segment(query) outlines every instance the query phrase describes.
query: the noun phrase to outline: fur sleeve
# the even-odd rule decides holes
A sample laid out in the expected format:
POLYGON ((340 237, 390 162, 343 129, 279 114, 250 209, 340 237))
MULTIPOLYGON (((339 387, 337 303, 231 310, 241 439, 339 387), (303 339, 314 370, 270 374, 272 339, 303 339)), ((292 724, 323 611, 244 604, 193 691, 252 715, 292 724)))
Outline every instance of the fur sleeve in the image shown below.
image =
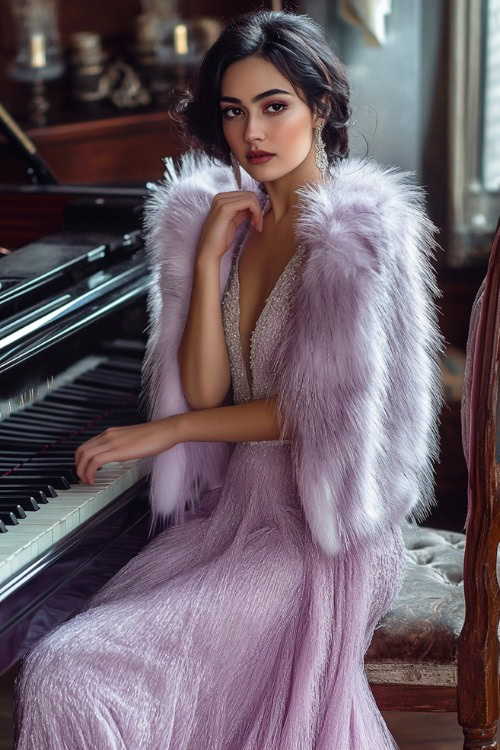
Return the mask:
POLYGON ((437 418, 443 401, 438 353, 444 349, 432 297, 439 295, 431 262, 434 227, 424 213, 422 193, 402 174, 372 164, 356 165, 350 164, 336 176, 334 187, 325 187, 311 195, 306 188, 299 191, 305 202, 298 224, 299 237, 308 247, 301 281, 277 358, 278 410, 283 435, 291 435, 293 467, 304 511, 313 539, 329 554, 345 551, 390 523, 402 522, 409 513, 420 520, 433 503, 433 462, 438 456, 437 418))
MULTIPOLYGON (((154 186, 145 207, 145 237, 152 278, 148 301, 149 327, 142 377, 142 400, 151 421, 191 410, 183 395, 178 368, 177 353, 189 308, 195 257, 199 236, 215 193, 230 189, 227 169, 210 163, 208 157, 201 152, 193 150, 183 154, 176 168, 171 157, 165 160, 166 169, 163 181, 154 186)), ((150 464, 151 488, 152 527, 171 516, 175 524, 183 521, 185 506, 191 508, 204 492, 221 485, 233 445, 219 442, 193 442, 179 444, 153 458, 150 464)), ((230 271, 231 254, 228 250, 221 262, 221 297, 230 271)))

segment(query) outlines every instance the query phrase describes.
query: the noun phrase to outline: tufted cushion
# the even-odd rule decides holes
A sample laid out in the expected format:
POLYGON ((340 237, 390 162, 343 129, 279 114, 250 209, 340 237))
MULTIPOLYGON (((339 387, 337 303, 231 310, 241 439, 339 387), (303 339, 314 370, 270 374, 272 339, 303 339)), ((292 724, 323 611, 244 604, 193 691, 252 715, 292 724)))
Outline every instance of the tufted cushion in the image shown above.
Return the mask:
POLYGON ((423 527, 408 526, 403 529, 407 550, 407 568, 402 588, 392 607, 377 626, 370 646, 365 656, 365 671, 371 683, 390 683, 457 686, 456 643, 464 621, 463 565, 465 544, 465 534, 423 527))

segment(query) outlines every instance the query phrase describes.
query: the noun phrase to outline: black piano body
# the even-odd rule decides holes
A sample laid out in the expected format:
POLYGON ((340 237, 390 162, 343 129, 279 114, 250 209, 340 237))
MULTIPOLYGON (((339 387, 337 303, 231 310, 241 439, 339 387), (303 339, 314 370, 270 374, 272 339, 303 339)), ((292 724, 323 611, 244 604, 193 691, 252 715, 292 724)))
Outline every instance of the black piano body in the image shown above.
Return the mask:
POLYGON ((0 186, 0 246, 12 252, 0 256, 0 579, 0 674, 15 664, 39 637, 72 614, 149 541, 151 533, 147 477, 143 464, 115 466, 109 479, 103 480, 98 499, 85 495, 71 466, 71 455, 76 445, 110 425, 145 420, 138 398, 147 324, 146 297, 150 279, 142 239, 142 210, 146 189, 48 185, 0 186))

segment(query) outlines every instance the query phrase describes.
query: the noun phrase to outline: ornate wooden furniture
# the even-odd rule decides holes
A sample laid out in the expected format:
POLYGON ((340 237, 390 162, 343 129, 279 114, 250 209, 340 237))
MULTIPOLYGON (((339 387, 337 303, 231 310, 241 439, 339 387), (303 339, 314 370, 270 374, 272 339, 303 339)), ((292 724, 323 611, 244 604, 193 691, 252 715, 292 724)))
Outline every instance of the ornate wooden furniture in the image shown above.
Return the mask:
POLYGON ((500 323, 500 222, 490 256, 487 274, 476 296, 470 320, 462 410, 462 431, 464 452, 469 470, 468 511, 464 534, 425 527, 410 527, 405 532, 408 551, 408 570, 402 589, 392 608, 379 624, 365 658, 365 670, 378 705, 383 710, 426 711, 456 711, 464 732, 464 750, 492 750, 497 747, 496 736, 499 707, 499 654, 498 633, 500 598, 498 578, 497 550, 500 537, 500 424, 499 405, 500 323))

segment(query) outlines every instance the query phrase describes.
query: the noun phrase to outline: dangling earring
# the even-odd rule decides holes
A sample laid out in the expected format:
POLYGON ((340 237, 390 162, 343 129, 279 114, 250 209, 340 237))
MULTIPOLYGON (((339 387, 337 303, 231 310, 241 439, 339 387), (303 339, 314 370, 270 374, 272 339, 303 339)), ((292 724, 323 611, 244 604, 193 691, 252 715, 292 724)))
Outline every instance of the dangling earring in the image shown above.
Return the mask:
POLYGON ((238 189, 240 190, 242 189, 241 172, 239 163, 234 157, 233 153, 231 151, 231 162, 233 173, 238 189))
POLYGON ((328 166, 328 161, 324 143, 321 134, 323 125, 322 123, 315 127, 315 160, 318 167, 321 175, 321 179, 324 179, 327 172, 328 166))

